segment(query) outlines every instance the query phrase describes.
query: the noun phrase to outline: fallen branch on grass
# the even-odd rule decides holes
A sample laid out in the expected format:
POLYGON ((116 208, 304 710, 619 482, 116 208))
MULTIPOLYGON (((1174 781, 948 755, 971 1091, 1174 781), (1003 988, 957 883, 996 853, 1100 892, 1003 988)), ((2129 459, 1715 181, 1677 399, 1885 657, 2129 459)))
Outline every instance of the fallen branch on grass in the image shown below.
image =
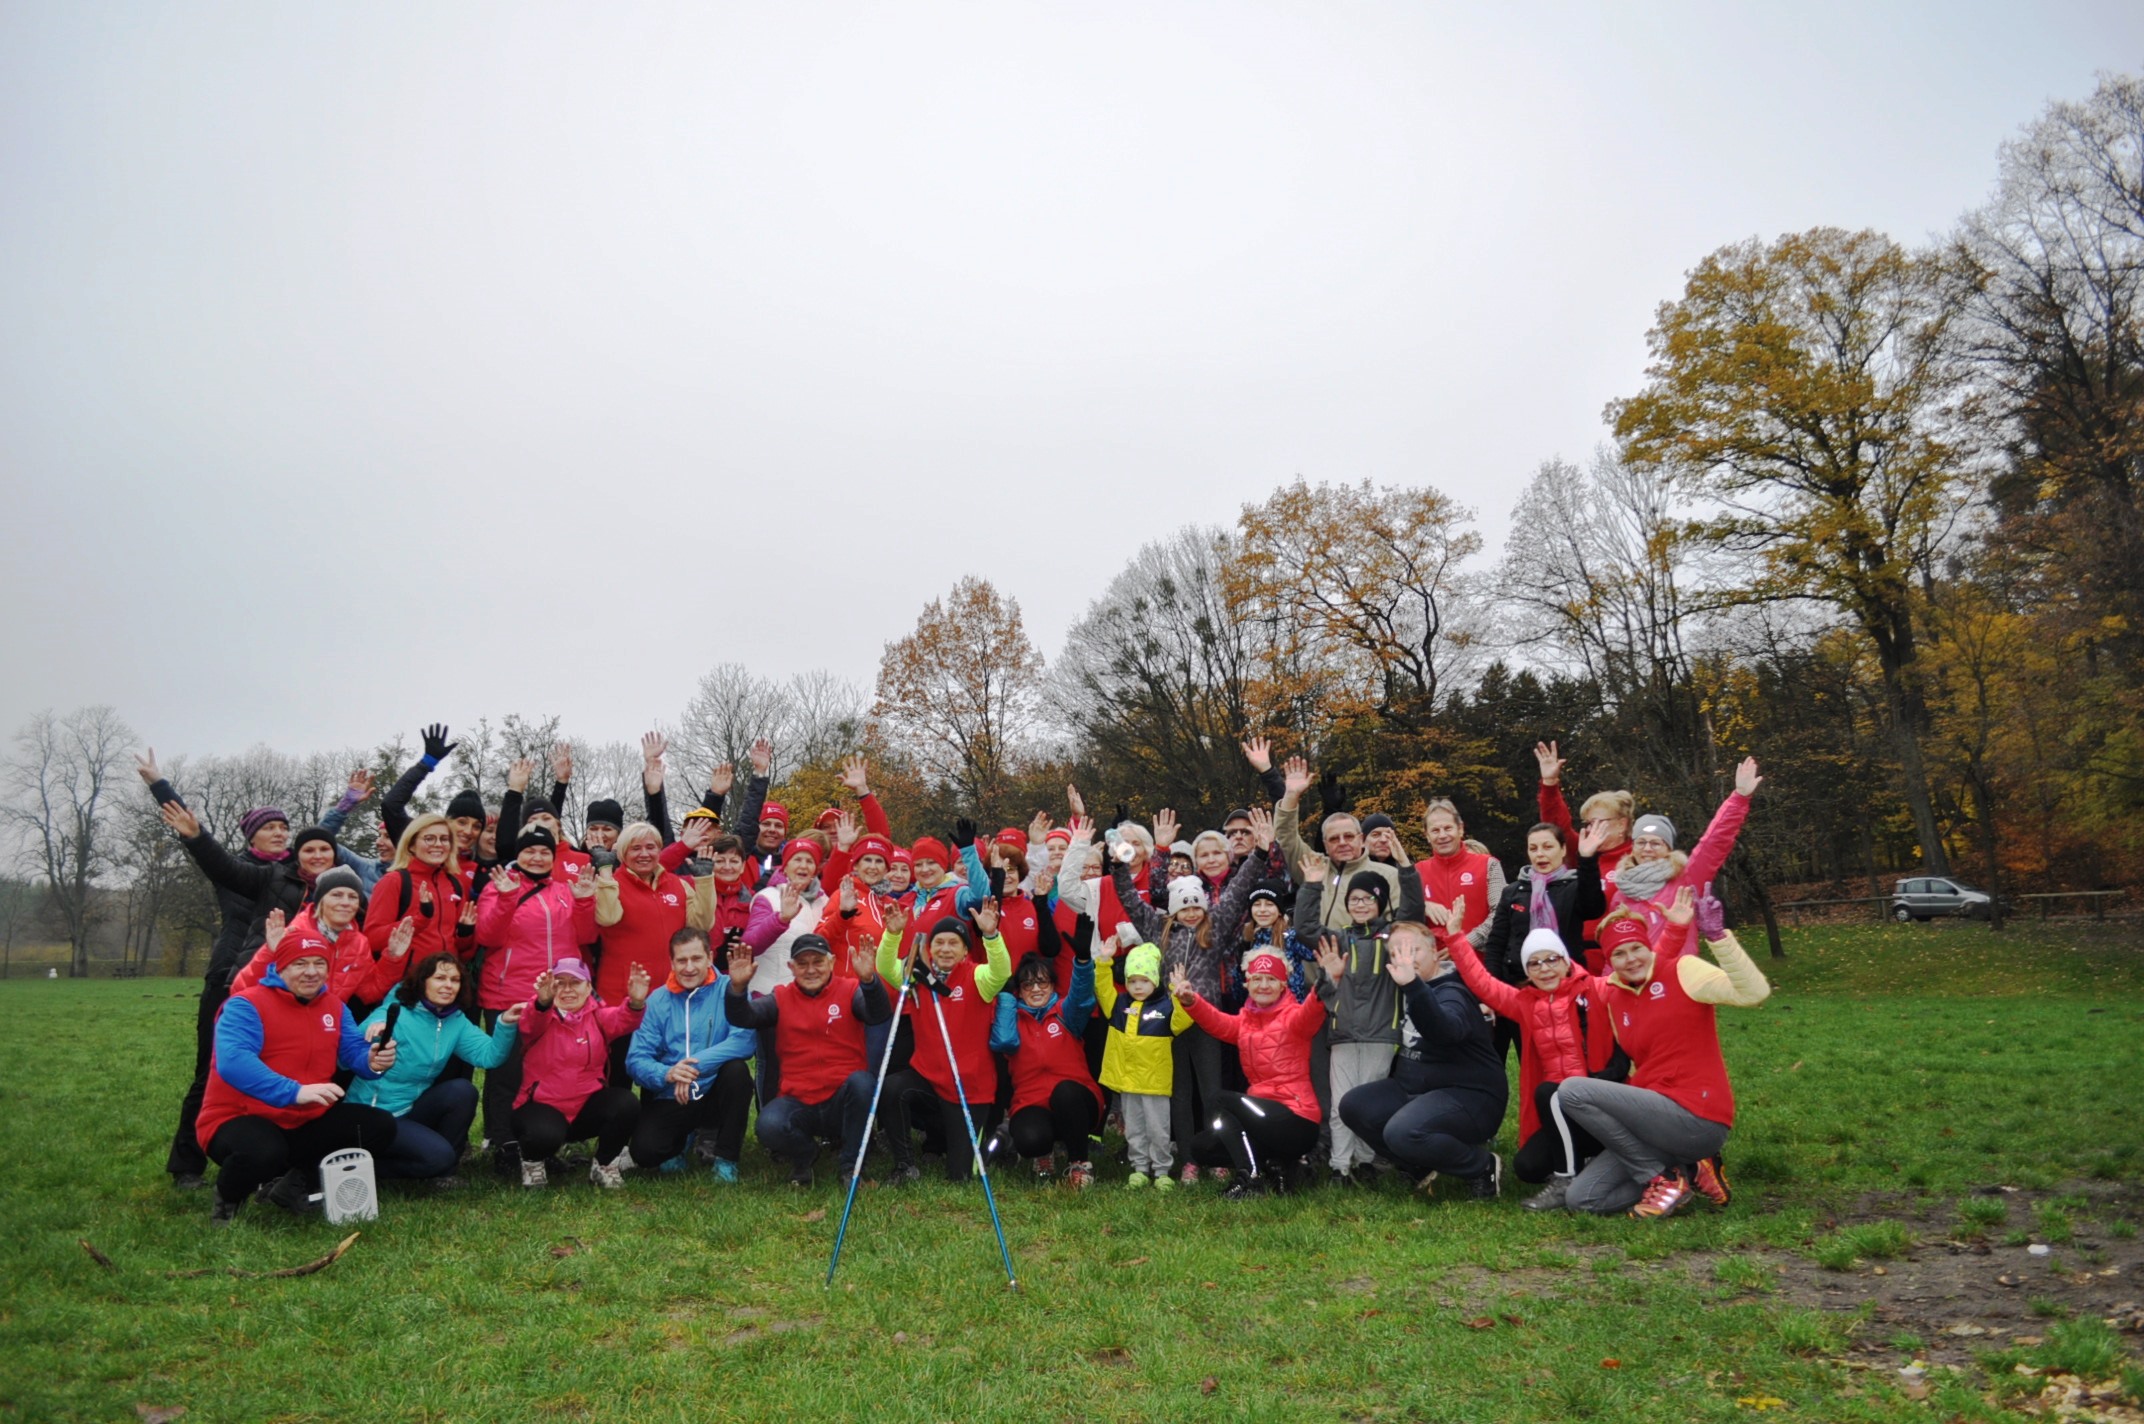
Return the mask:
POLYGON ((302 1277, 321 1271, 342 1257, 362 1233, 352 1233, 339 1242, 331 1251, 315 1260, 298 1266, 271 1271, 259 1272, 236 1267, 212 1268, 166 1272, 167 1277, 184 1279, 197 1278, 222 1273, 241 1278, 261 1279, 302 1277))
POLYGON ((108 1270, 115 1270, 116 1267, 112 1260, 85 1238, 78 1238, 78 1243, 93 1260, 102 1267, 108 1270))

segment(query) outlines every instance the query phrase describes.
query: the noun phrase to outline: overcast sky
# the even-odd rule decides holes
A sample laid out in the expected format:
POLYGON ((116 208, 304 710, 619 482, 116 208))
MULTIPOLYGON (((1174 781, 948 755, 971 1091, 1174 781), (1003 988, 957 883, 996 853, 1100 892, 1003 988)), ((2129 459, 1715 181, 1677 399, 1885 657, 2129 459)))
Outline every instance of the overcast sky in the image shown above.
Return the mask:
POLYGON ((429 720, 557 712, 586 739, 622 738, 678 713, 707 666, 739 660, 779 677, 822 665, 870 686, 881 646, 968 572, 1017 598, 1046 656, 1140 544, 1190 522, 1220 522, 1290 478, 1436 484, 1477 509, 1493 549, 1538 462, 1589 453, 1605 402, 1638 388, 1652 312, 1711 249, 1826 223, 1925 240, 1988 193, 1999 144, 2054 99, 2086 97, 2096 69, 2144 64, 2144 7, 2133 3, 1542 7, 1394 5, 108 5, 6 1, 0 22, 0 732, 39 708, 108 701, 165 754, 366 744, 429 720))

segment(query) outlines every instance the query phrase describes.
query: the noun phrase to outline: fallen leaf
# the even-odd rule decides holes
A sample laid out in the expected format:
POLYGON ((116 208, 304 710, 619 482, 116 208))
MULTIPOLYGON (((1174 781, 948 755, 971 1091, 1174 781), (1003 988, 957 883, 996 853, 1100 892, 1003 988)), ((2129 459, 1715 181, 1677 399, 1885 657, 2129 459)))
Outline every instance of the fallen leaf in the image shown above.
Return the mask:
POLYGON ((2004 1274, 1996 1278, 1998 1284, 2005 1287, 2016 1288, 2022 1284, 2022 1278, 2014 1275, 2004 1274))
POLYGON ((1199 1386, 1200 1392, 1205 1395, 1211 1395, 1217 1391, 1219 1384, 1217 1377, 1209 1375, 1201 1379, 1199 1386))
POLYGON ((1217 1283, 1212 1281, 1203 1281, 1200 1286, 1205 1289, 1217 1289, 1217 1283))
POLYGON ((1619 1358, 1614 1358, 1605 1358, 1600 1361, 1600 1367, 1607 1369, 1620 1369, 1622 1364, 1619 1358))
POLYGON ((1523 1319, 1519 1315, 1512 1313, 1502 1313, 1500 1318, 1507 1324, 1515 1327, 1523 1325, 1523 1319))
POLYGON ((1990 1333, 1986 1328, 1969 1322, 1964 1322, 1948 1328, 1944 1333, 1949 1336, 1967 1338, 1985 1336, 1990 1333))
POLYGON ((189 1412, 185 1406, 176 1406, 162 1407, 137 1402, 134 1406, 135 1412, 145 1424, 168 1424, 185 1416, 189 1412))
POLYGON ((823 1207, 804 1214, 795 1220, 805 1223, 814 1223, 822 1221, 827 1217, 827 1211, 823 1207))
POLYGON ((1789 1066, 1788 1071, 1797 1071, 1803 1067, 1803 1060, 1798 1060, 1789 1066))
POLYGON ((1467 1319, 1462 1323, 1468 1328, 1479 1331, 1491 1329, 1495 1323, 1494 1318, 1489 1316, 1480 1316, 1467 1319))
POLYGON ((1140 1256, 1122 1264, 1129 1266, 1137 1266, 1149 1263, 1150 1258, 1145 1256, 1140 1256))
POLYGON ((1737 1397, 1737 1406, 1758 1411, 1766 1411, 1784 1407, 1786 1402, 1783 1398, 1767 1395, 1749 1395, 1737 1397))

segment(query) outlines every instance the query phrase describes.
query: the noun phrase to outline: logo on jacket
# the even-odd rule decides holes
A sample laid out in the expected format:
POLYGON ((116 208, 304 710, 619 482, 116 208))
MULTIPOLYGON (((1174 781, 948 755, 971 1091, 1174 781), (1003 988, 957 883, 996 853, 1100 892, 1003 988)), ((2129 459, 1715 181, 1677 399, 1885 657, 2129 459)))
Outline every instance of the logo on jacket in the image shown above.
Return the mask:
POLYGON ((1656 979, 1649 987, 1649 993, 1651 997, 1656 998, 1663 997, 1665 993, 1665 984, 1656 979))
POLYGON ((828 1021, 832 1022, 839 1019, 841 1015, 841 1007, 839 1003, 828 1003, 828 1021))
POLYGON ((331 1014, 324 1012, 321 1016, 321 1020, 323 1029, 331 1032, 336 1030, 337 1026, 335 1019, 331 1014))
POLYGON ((1052 1037, 1061 1036, 1062 1032, 1061 1024, 1054 1019, 1048 1022, 1046 1030, 1047 1034, 1052 1037))
POLYGON ((1467 886, 1471 886, 1474 882, 1474 877, 1471 871, 1463 871, 1460 877, 1460 884, 1467 886))
POLYGON ((955 985, 946 996, 951 1001, 958 1002, 963 1000, 964 996, 964 986, 955 985))
POLYGON ((667 906, 676 906, 679 902, 677 895, 672 892, 666 892, 661 896, 662 902, 667 906))

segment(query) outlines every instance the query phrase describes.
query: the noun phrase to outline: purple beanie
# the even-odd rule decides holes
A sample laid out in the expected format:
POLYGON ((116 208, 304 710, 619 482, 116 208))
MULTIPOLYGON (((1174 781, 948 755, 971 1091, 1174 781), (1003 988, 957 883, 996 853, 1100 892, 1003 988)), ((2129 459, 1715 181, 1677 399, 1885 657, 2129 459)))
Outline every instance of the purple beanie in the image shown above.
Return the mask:
POLYGON ((272 806, 261 806, 247 811, 240 819, 239 826, 243 840, 249 841, 265 826, 279 821, 289 826, 289 817, 282 809, 272 806))

